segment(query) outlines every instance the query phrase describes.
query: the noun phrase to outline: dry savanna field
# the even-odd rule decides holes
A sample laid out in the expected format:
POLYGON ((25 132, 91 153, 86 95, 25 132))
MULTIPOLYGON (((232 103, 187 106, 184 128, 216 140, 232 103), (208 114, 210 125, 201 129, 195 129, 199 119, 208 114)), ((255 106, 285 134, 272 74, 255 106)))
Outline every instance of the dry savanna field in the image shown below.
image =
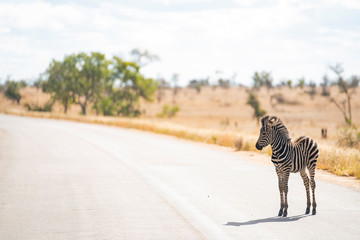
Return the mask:
MULTIPOLYGON (((63 114, 62 105, 55 104, 51 113, 28 112, 24 106, 26 104, 42 106, 49 100, 50 96, 33 87, 26 87, 21 90, 22 99, 20 106, 0 95, 0 111, 12 114, 63 119, 93 123, 98 123, 133 128, 171 135, 192 140, 232 147, 245 151, 257 151, 254 146, 259 132, 259 127, 253 116, 253 109, 246 104, 248 97, 247 87, 232 87, 228 88, 214 87, 202 87, 200 92, 189 88, 179 88, 175 96, 173 89, 163 89, 160 103, 154 95, 154 102, 140 101, 142 115, 138 118, 129 118, 97 116, 89 107, 88 116, 80 116, 80 107, 73 104, 67 114, 63 114), (173 117, 157 117, 164 105, 179 105, 180 111, 173 117)), ((337 175, 350 176, 360 178, 360 153, 359 146, 351 148, 344 146, 339 146, 339 140, 345 125, 344 117, 338 108, 326 97, 321 96, 321 89, 317 87, 317 93, 313 98, 307 93, 308 89, 282 87, 269 90, 263 88, 256 92, 262 107, 268 114, 278 116, 285 124, 289 130, 292 139, 305 135, 312 137, 318 142, 321 151, 318 168, 327 170, 337 175), (321 128, 327 128, 327 140, 321 137, 321 128), (283 101, 280 103, 270 97, 277 94, 281 96, 283 101)), ((354 125, 360 126, 360 88, 352 96, 352 117, 354 125)), ((339 92, 338 87, 334 86, 330 88, 331 96, 341 102, 345 99, 345 95, 339 92)), ((268 147, 261 151, 270 155, 272 150, 268 147)))

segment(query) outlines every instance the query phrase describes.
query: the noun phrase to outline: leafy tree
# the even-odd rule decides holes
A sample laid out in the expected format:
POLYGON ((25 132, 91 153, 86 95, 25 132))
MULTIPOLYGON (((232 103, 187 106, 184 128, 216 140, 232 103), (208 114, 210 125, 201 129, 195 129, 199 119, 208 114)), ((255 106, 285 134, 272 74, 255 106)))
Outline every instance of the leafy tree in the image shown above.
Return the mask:
POLYGON ((133 62, 126 62, 115 56, 112 60, 107 60, 103 54, 96 52, 91 52, 90 54, 82 53, 66 56, 62 62, 53 60, 43 76, 42 83, 44 90, 52 94, 53 99, 61 102, 64 107, 64 112, 66 112, 70 104, 74 103, 79 104, 82 110, 82 114, 86 115, 86 111, 90 103, 97 114, 112 115, 135 116, 140 114, 138 102, 139 96, 149 101, 156 90, 157 85, 152 79, 148 79, 139 73, 140 66, 133 62))
POLYGON ((91 52, 89 56, 85 53, 80 53, 74 56, 76 64, 73 73, 77 76, 74 78, 73 91, 73 97, 76 103, 80 105, 82 110, 82 114, 86 115, 87 106, 89 102, 93 102, 96 106, 101 97, 101 94, 106 88, 111 86, 110 79, 111 73, 109 69, 109 61, 105 59, 105 55, 97 52, 91 52))
POLYGON ((140 72, 140 66, 133 62, 127 62, 122 60, 118 57, 113 57, 113 71, 112 75, 113 81, 120 80, 120 87, 124 89, 130 90, 135 93, 137 97, 141 97, 147 100, 151 101, 152 97, 155 92, 157 88, 157 83, 153 79, 149 78, 145 78, 140 72))
POLYGON ((257 120, 257 124, 259 125, 260 119, 262 117, 266 114, 266 111, 262 109, 261 110, 260 103, 257 97, 253 92, 249 91, 248 94, 249 94, 247 104, 251 106, 254 110, 253 118, 254 116, 257 120))
POLYGON ((124 61, 118 57, 114 57, 112 63, 111 84, 106 88, 102 98, 97 103, 95 106, 105 115, 139 116, 140 112, 138 103, 139 97, 141 97, 148 101, 152 101, 152 97, 157 88, 157 83, 152 79, 145 78, 139 71, 140 67, 136 63, 124 61))
POLYGON ((63 62, 54 60, 53 59, 42 78, 47 80, 40 79, 37 83, 36 81, 36 86, 42 86, 44 92, 50 93, 53 101, 58 101, 62 104, 64 109, 64 113, 67 113, 67 111, 73 101, 74 85, 74 80, 77 75, 76 60, 74 55, 65 57, 63 62))

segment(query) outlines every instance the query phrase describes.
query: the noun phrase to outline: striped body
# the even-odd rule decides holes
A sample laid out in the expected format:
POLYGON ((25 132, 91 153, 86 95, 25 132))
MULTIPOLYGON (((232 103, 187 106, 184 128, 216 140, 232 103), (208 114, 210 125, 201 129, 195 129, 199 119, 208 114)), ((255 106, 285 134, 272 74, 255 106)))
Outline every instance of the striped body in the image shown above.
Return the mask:
POLYGON ((275 166, 276 172, 278 176, 281 205, 279 213, 279 216, 287 217, 287 211, 288 205, 287 201, 288 183, 290 172, 294 173, 299 172, 303 179, 307 195, 307 203, 306 214, 309 213, 311 204, 310 200, 309 179, 305 169, 308 169, 313 198, 313 214, 316 214, 315 187, 315 182, 314 178, 316 165, 319 154, 319 151, 316 142, 311 138, 304 136, 300 137, 293 142, 290 139, 288 130, 279 118, 267 116, 261 119, 262 126, 259 138, 256 144, 256 148, 260 150, 267 145, 271 145, 272 151, 272 155, 271 160, 275 166))
MULTIPOLYGON (((312 139, 303 135, 302 137, 298 138, 294 143, 290 141, 278 144, 274 143, 274 147, 272 148, 273 152, 272 157, 272 161, 276 167, 280 168, 284 171, 289 171, 293 173, 299 172, 307 167, 310 168, 315 168, 319 152, 317 146, 316 142, 312 139)), ((281 136, 278 136, 278 142, 281 138, 281 136)))

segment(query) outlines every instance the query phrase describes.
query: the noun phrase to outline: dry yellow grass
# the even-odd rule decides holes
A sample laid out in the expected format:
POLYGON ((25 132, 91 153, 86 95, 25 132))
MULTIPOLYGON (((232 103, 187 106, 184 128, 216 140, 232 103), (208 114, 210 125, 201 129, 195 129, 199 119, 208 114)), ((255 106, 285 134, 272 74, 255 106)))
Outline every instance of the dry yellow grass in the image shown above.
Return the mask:
MULTIPOLYGON (((160 119, 155 116, 160 112, 164 104, 173 105, 173 94, 171 89, 165 90, 165 96, 160 103, 156 102, 151 103, 145 102, 141 103, 143 114, 140 118, 133 119, 116 117, 104 117, 96 116, 89 107, 89 116, 79 116, 80 108, 74 104, 67 115, 62 114, 62 109, 59 104, 55 104, 53 113, 44 113, 26 112, 23 106, 24 103, 43 104, 49 100, 49 96, 33 88, 26 88, 22 90, 23 99, 20 107, 0 96, 0 111, 20 115, 61 119, 91 123, 97 123, 121 127, 132 128, 159 133, 196 141, 221 145, 235 148, 234 139, 242 138, 241 150, 250 151, 256 151, 255 143, 258 136, 259 128, 252 116, 252 109, 246 104, 247 98, 246 88, 229 88, 229 89, 206 87, 199 93, 192 89, 181 89, 176 97, 176 104, 180 106, 180 111, 175 118, 167 119, 160 119)), ((258 94, 262 107, 267 110, 268 114, 280 117, 288 128, 293 139, 305 134, 315 139, 319 144, 321 152, 318 168, 325 169, 337 175, 355 176, 360 179, 360 151, 352 149, 350 151, 337 147, 337 129, 343 126, 343 117, 337 108, 327 98, 317 95, 312 99, 302 89, 294 88, 273 89, 269 92, 265 89, 261 89, 258 94), (279 104, 272 108, 270 102, 270 95, 275 93, 282 94, 288 102, 298 102, 298 104, 279 104), (328 139, 321 139, 321 130, 325 126, 328 130, 328 139)), ((360 125, 360 94, 356 93, 353 97, 353 119, 355 124, 360 125)), ((343 98, 336 87, 331 87, 331 95, 337 98, 343 98)), ((267 148, 262 151, 271 155, 271 149, 267 148)))

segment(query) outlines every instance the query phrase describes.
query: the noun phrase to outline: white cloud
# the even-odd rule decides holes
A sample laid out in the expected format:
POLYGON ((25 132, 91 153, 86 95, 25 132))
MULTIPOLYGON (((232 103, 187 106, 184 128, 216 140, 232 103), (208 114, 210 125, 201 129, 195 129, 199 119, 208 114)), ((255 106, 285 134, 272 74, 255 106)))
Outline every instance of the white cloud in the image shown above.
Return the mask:
POLYGON ((189 3, 204 2, 210 2, 214 0, 152 0, 150 1, 156 2, 160 2, 166 5, 174 3, 189 3))
MULTIPOLYGON (((142 71, 148 75, 155 77, 159 74, 169 78, 174 72, 179 73, 183 84, 193 77, 205 77, 212 74, 217 70, 223 70, 227 76, 237 72, 242 84, 248 81, 255 70, 270 70, 278 80, 282 77, 295 78, 304 75, 315 79, 321 77, 326 61, 333 61, 339 55, 339 61, 354 61, 356 53, 360 53, 359 34, 353 31, 318 26, 309 15, 304 14, 305 10, 318 7, 314 4, 295 0, 289 2, 280 0, 267 7, 259 7, 188 11, 149 11, 114 3, 101 3, 97 7, 84 5, 66 4, 59 5, 46 3, 41 1, 16 4, 6 3, 0 4, 0 77, 10 74, 16 77, 33 77, 44 70, 52 58, 61 58, 66 54, 82 51, 100 51, 109 55, 126 53, 135 48, 146 49, 160 56, 161 61, 147 66, 142 71), (292 37, 286 32, 291 31, 296 32, 297 26, 308 26, 315 29, 315 36, 306 35, 299 38, 292 37), (352 51, 343 52, 351 47, 352 51)), ((247 0, 238 0, 243 4, 247 4, 247 0)), ((177 0, 168 2, 181 2, 177 0)))
POLYGON ((0 34, 5 34, 10 32, 11 31, 9 27, 0 27, 0 34))
POLYGON ((83 9, 75 5, 54 5, 40 1, 36 1, 38 2, 16 4, 4 3, 0 3, 0 11, 1 25, 5 24, 9 26, 24 30, 29 30, 39 28, 43 28, 47 29, 56 30, 62 29, 66 26, 73 25, 78 25, 84 24, 85 17, 83 13, 83 9))
POLYGON ((349 9, 360 9, 360 1, 358 0, 321 0, 319 4, 332 5, 338 4, 337 5, 343 6, 349 9))

